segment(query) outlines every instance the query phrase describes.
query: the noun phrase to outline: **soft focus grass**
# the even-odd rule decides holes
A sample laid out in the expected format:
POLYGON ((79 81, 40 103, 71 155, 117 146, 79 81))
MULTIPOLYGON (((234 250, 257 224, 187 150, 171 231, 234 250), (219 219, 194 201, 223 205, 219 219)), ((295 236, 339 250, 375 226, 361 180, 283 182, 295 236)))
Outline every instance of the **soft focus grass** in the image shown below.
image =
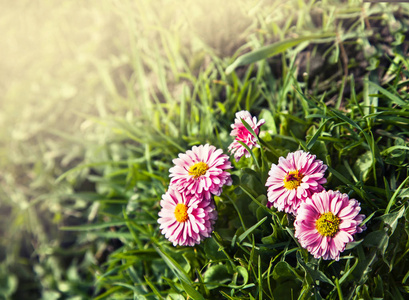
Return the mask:
POLYGON ((0 27, 4 33, 5 47, 1 47, 0 89, 1 93, 0 130, 1 200, 0 295, 6 299, 87 299, 219 299, 364 298, 405 299, 408 293, 408 148, 409 138, 407 85, 408 81, 408 5, 363 4, 359 1, 288 2, 246 1, 174 4, 166 1, 75 1, 58 4, 50 2, 17 1, 4 6, 0 27), (210 143, 225 150, 232 140, 229 135, 235 112, 245 109, 266 120, 261 136, 268 163, 276 163, 279 156, 298 149, 311 151, 330 166, 327 188, 338 189, 359 200, 366 215, 368 228, 338 262, 316 261, 300 248, 292 237, 292 221, 283 214, 265 209, 266 193, 264 185, 267 166, 258 170, 253 159, 239 161, 232 172, 235 184, 216 199, 219 217, 213 237, 194 248, 172 247, 159 232, 157 222, 159 200, 169 184, 168 172, 174 157, 197 144, 210 143), (243 66, 225 71, 241 55, 264 45, 273 45, 276 55, 268 59, 265 51, 240 57, 243 66), (301 38, 305 40, 291 44, 278 44, 281 40, 301 38))

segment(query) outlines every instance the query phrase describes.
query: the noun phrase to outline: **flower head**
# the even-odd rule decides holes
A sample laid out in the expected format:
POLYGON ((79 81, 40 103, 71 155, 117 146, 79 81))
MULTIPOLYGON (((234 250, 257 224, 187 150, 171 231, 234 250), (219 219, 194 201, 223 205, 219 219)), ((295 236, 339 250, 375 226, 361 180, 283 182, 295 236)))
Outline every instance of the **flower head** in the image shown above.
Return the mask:
POLYGON ((262 119, 257 122, 257 118, 252 116, 248 111, 243 110, 236 113, 235 123, 231 125, 232 129, 230 135, 235 137, 235 139, 228 148, 229 152, 234 155, 235 160, 239 161, 242 156, 245 155, 245 157, 250 157, 250 154, 245 147, 244 147, 237 141, 240 141, 247 145, 252 150, 253 146, 259 148, 260 146, 257 142, 256 138, 250 133, 242 123, 242 119, 251 126, 256 135, 259 133, 259 127, 265 123, 265 119, 262 119))
POLYGON ((364 214, 359 214, 360 210, 360 203, 354 199, 349 199, 348 195, 335 191, 329 190, 314 194, 299 206, 294 224, 295 226, 295 237, 297 237, 302 247, 306 248, 316 258, 322 257, 326 260, 330 259, 339 260, 339 254, 345 250, 346 244, 354 240, 353 235, 361 232, 367 227, 363 226, 359 226, 365 218, 364 214))
POLYGON ((285 158, 280 156, 278 165, 272 164, 266 184, 268 188, 268 207, 274 206, 280 211, 284 211, 287 213, 297 214, 297 210, 301 202, 314 193, 319 192, 323 190, 322 184, 326 183, 324 176, 327 166, 320 160, 316 159, 315 155, 300 150, 289 154, 285 158))
POLYGON ((223 185, 231 185, 232 183, 231 174, 225 170, 232 168, 228 155, 223 154, 222 150, 208 144, 205 145, 193 146, 192 150, 189 150, 185 153, 180 153, 178 158, 173 160, 175 166, 170 169, 170 178, 171 176, 170 188, 189 194, 195 195, 199 197, 203 197, 208 200, 212 199, 210 194, 221 195, 223 185))
POLYGON ((215 221, 217 218, 217 212, 212 201, 204 201, 199 197, 178 192, 177 190, 170 189, 167 193, 163 195, 160 204, 162 208, 160 212, 158 221, 162 234, 175 245, 190 246, 198 244, 205 238, 210 237, 215 221))

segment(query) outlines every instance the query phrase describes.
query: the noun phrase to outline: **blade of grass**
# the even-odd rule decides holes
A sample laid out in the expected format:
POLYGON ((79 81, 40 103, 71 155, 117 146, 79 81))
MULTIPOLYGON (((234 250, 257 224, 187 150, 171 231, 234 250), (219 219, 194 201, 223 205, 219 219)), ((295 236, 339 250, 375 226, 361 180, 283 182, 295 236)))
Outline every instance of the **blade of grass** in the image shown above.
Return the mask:
POLYGON ((258 222, 243 233, 238 237, 238 242, 240 243, 251 233, 256 229, 263 223, 264 223, 267 218, 267 216, 266 216, 258 222))
POLYGON ((168 266, 181 282, 187 294, 195 300, 205 300, 203 296, 195 289, 191 281, 183 269, 174 259, 159 248, 158 246, 154 245, 154 247, 159 254, 168 266))
POLYGON ((253 197, 251 193, 244 188, 245 187, 240 186, 240 187, 251 199, 253 201, 259 206, 263 208, 264 210, 270 214, 272 214, 271 210, 264 205, 259 202, 258 200, 253 197))
POLYGON ((313 136, 309 141, 306 146, 307 149, 310 150, 312 148, 319 137, 327 122, 331 120, 333 118, 329 118, 324 121, 317 130, 315 134, 313 136))
POLYGON ((293 47, 305 41, 314 41, 315 43, 322 42, 328 42, 328 38, 335 37, 335 34, 332 33, 328 34, 314 35, 290 39, 286 40, 262 47, 256 50, 238 57, 232 64, 227 67, 226 72, 228 75, 236 68, 243 65, 247 65, 263 59, 266 59, 272 56, 282 53, 288 49, 293 47))
POLYGON ((353 189, 360 197, 361 199, 365 200, 367 204, 376 209, 377 209, 376 205, 370 201, 364 196, 363 192, 359 189, 353 184, 344 176, 340 173, 334 169, 332 167, 328 166, 328 170, 333 174, 345 184, 349 187, 353 189))
POLYGON ((258 286, 259 296, 259 300, 263 300, 263 288, 262 283, 261 260, 260 255, 258 255, 258 286))
POLYGON ((164 299, 160 293, 156 288, 150 281, 147 277, 148 276, 144 276, 144 278, 149 287, 151 288, 153 292, 160 300, 164 299))
POLYGON ((385 89, 370 81, 366 81, 367 83, 378 90, 385 96, 394 103, 402 107, 402 108, 409 109, 409 104, 397 96, 391 93, 385 89))
POLYGON ((114 221, 112 222, 106 222, 102 223, 85 225, 73 226, 68 226, 60 227, 60 230, 69 231, 81 231, 96 230, 109 227, 116 226, 122 226, 126 224, 126 222, 124 221, 114 221))
POLYGON ((341 300, 345 299, 343 297, 342 291, 340 287, 340 285, 338 279, 339 278, 335 278, 335 282, 338 295, 339 298, 337 299, 341 300))
POLYGON ((240 144, 250 153, 256 165, 259 170, 261 169, 259 164, 254 154, 250 148, 243 142, 241 141, 236 141, 240 144))
POLYGON ((409 179, 409 177, 407 177, 399 186, 394 193, 389 201, 388 206, 386 208, 384 213, 385 215, 388 214, 391 208, 395 203, 397 197, 400 191, 404 186, 409 179))

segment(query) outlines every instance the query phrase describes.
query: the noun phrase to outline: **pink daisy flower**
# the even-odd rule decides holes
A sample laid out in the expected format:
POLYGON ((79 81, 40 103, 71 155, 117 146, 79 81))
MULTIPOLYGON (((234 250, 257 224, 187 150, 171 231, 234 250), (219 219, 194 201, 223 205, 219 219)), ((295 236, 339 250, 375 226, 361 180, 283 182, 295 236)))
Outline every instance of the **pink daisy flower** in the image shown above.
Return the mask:
POLYGON ((172 242, 174 246, 178 245, 185 246, 193 246, 200 243, 205 238, 210 237, 217 215, 213 201, 204 201, 199 197, 188 195, 184 193, 180 193, 176 190, 169 189, 167 193, 163 195, 160 204, 162 208, 160 212, 158 221, 162 234, 164 234, 167 239, 172 242))
POLYGON ((223 185, 231 185, 232 181, 230 173, 225 171, 226 170, 232 168, 231 163, 228 156, 224 154, 222 150, 208 144, 205 145, 193 146, 192 150, 189 150, 185 153, 180 153, 178 158, 173 160, 174 166, 169 170, 171 179, 170 184, 170 188, 176 189, 180 192, 185 192, 186 194, 190 194, 210 200, 212 194, 219 196, 221 194, 223 185))
POLYGON ((360 203, 354 199, 349 199, 348 194, 343 194, 338 191, 329 190, 314 194, 304 202, 299 207, 295 222, 295 237, 297 237, 302 247, 306 248, 316 259, 322 257, 326 260, 330 259, 339 260, 339 254, 345 250, 346 244, 354 240, 353 235, 361 232, 367 228, 364 226, 359 226, 365 218, 364 214, 359 214, 360 210, 360 203))
POLYGON ((324 176, 327 166, 320 160, 316 159, 316 156, 301 150, 288 154, 286 158, 280 156, 278 165, 272 164, 266 184, 268 188, 268 200, 267 207, 275 206, 279 211, 283 211, 287 213, 297 214, 297 210, 301 202, 314 193, 319 192, 323 190, 322 184, 326 183, 324 176))
POLYGON ((228 148, 229 153, 234 154, 235 162, 239 161, 242 156, 245 155, 245 157, 250 157, 251 155, 246 148, 241 145, 238 141, 242 142, 248 146, 251 150, 254 146, 255 147, 259 148, 260 146, 257 142, 256 138, 250 133, 242 123, 242 119, 250 125, 254 132, 258 135, 259 131, 259 127, 265 123, 265 119, 262 119, 257 122, 257 118, 252 116, 248 111, 243 110, 236 113, 235 123, 231 125, 233 129, 230 134, 230 135, 235 137, 235 139, 228 148))

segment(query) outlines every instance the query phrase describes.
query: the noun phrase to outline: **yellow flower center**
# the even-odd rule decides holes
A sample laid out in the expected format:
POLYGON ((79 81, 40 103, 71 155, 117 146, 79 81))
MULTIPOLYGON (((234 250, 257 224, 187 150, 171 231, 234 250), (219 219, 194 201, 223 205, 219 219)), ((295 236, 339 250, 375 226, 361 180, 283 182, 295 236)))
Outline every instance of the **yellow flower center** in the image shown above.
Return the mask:
POLYGON ((298 170, 294 170, 296 171, 291 171, 288 173, 287 174, 283 180, 284 184, 284 187, 287 189, 294 189, 298 187, 301 183, 303 176, 304 175, 300 174, 298 170))
POLYGON ((316 228, 321 235, 324 236, 328 236, 332 237, 337 233, 339 229, 340 219, 331 212, 327 212, 327 213, 321 215, 318 219, 315 224, 316 228))
POLYGON ((189 175, 192 175, 195 179, 205 174, 206 174, 206 172, 209 168, 209 166, 205 163, 203 162, 199 162, 191 166, 188 172, 189 175))
POLYGON ((176 220, 180 223, 186 222, 188 219, 189 218, 188 215, 187 211, 188 209, 187 205, 186 205, 182 203, 178 203, 176 206, 174 213, 176 220))

